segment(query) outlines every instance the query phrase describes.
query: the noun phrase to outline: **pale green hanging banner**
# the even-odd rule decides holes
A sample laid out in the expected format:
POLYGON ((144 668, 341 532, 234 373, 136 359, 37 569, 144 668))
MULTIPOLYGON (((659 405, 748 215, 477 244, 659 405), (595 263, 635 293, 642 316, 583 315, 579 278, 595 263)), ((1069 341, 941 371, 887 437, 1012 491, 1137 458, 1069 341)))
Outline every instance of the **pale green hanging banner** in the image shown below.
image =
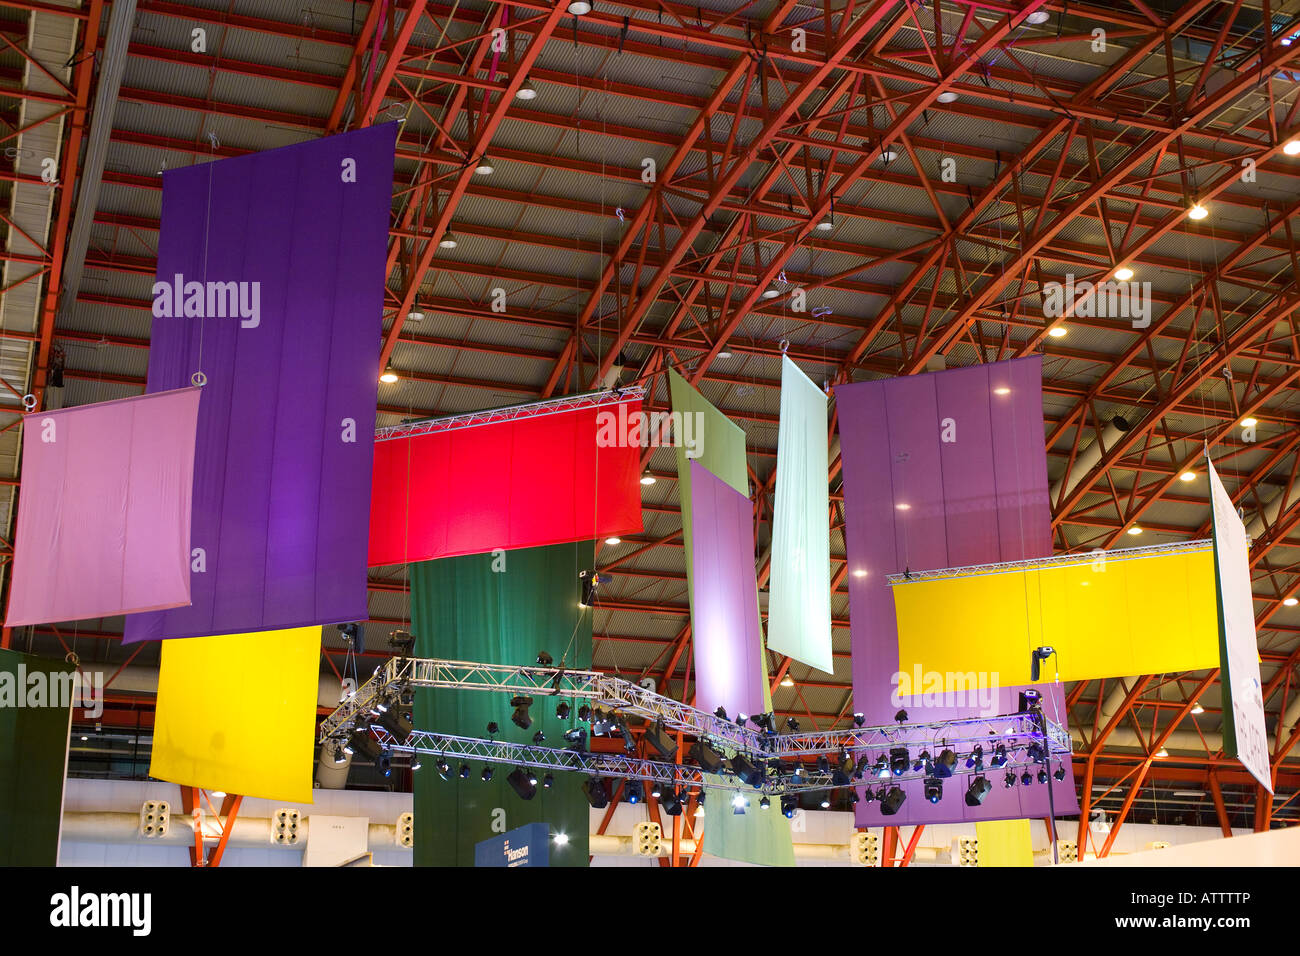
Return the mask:
POLYGON ((767 641, 768 648, 830 674, 833 670, 830 588, 829 507, 827 414, 828 398, 787 356, 782 356, 782 372, 767 641))
MULTIPOLYGON (((675 437, 679 497, 681 504, 683 544, 686 560, 688 590, 693 604, 691 556, 691 505, 690 460, 694 459, 727 484, 748 497, 750 493, 746 461, 744 431, 714 407, 682 377, 669 370, 669 388, 673 414, 680 413, 683 424, 675 437), (692 435, 693 447, 687 448, 683 441, 683 433, 692 435)), ((789 822, 774 808, 760 809, 757 791, 746 795, 749 804, 746 813, 736 815, 731 804, 732 792, 707 787, 703 830, 704 852, 714 856, 767 866, 794 866, 794 854, 789 822)), ((765 710, 772 711, 770 681, 764 653, 760 655, 765 710)))

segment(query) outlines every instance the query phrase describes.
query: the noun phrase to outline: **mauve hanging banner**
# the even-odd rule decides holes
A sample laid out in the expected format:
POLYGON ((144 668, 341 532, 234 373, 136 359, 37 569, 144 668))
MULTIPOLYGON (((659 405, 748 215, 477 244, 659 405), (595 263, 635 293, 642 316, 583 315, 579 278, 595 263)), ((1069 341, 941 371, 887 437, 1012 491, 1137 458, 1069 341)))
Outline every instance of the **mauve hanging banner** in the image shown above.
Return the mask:
MULTIPOLYGON (((1041 357, 1031 357, 948 371, 845 385, 835 388, 843 465, 854 706, 870 725, 890 724, 901 707, 913 722, 1014 713, 1022 687, 1010 686, 928 694, 925 673, 900 674, 894 602, 887 578, 889 574, 1049 556, 1052 545, 1042 406, 1041 357)), ((1065 780, 1044 785, 1003 787, 1002 773, 990 778, 995 787, 978 807, 968 807, 963 799, 966 777, 953 776, 938 804, 925 801, 920 781, 903 784, 908 798, 896 816, 882 816, 877 802, 861 801, 856 807, 857 826, 904 825, 1047 816, 1052 802, 1057 815, 1078 812, 1071 768, 1067 762, 1065 780)), ((1060 684, 1042 685, 1044 713, 1064 725, 1067 716, 1060 684)))
POLYGON ((191 545, 191 607, 127 617, 124 641, 239 633, 363 620, 367 617, 366 552, 387 244, 397 124, 387 124, 310 142, 165 173, 148 381, 150 393, 187 386, 196 372, 205 377, 198 422, 191 545))

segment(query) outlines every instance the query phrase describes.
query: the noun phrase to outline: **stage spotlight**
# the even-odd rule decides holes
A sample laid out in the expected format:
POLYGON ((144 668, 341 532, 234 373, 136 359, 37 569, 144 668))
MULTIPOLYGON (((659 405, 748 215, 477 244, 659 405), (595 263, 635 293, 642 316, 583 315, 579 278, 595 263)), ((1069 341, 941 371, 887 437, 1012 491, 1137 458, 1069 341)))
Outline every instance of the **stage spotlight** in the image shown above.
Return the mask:
POLYGON ((880 811, 882 815, 890 816, 897 814, 906 798, 906 794, 902 787, 896 785, 889 788, 887 793, 880 797, 880 811))
POLYGON ((644 738, 648 745, 654 750, 665 760, 671 762, 675 761, 677 750, 677 746, 673 736, 669 734, 661 718, 645 730, 644 738))
POLYGON ((864 801, 867 803, 873 803, 875 800, 875 794, 871 787, 869 786, 864 788, 862 796, 864 801))
POLYGON ((856 728, 861 728, 865 723, 865 715, 859 712, 853 714, 852 720, 853 724, 856 728))
POLYGON ((489 766, 485 766, 481 774, 481 780, 484 782, 490 782, 493 778, 493 769, 489 766))
POLYGON ((546 651, 543 650, 538 652, 536 659, 536 664, 540 666, 549 667, 553 665, 553 657, 546 651))
POLYGON ((1012 771, 1007 771, 1004 778, 1004 787, 1007 789, 1013 789, 1016 783, 1016 774, 1012 771))
POLYGON ((569 703, 562 702, 557 705, 556 712, 556 717, 562 720, 567 720, 572 712, 569 703))
POLYGON ((754 715, 749 718, 753 724, 760 729, 770 734, 775 733, 774 715, 770 712, 754 715))
POLYGON ((853 775, 855 779, 861 780, 864 776, 869 766, 869 757, 864 753, 859 759, 856 764, 855 770, 853 775))
POLYGON ((517 795, 524 800, 532 800, 536 794, 536 781, 522 768, 515 768, 507 777, 508 782, 517 795))
POLYGON ((683 801, 677 790, 671 786, 666 786, 662 791, 659 801, 661 809, 669 816, 678 816, 682 813, 683 801))
POLYGON ((983 771, 983 750, 982 745, 976 745, 971 754, 966 761, 966 765, 967 769, 974 769, 977 773, 983 771))
POLYGON ((549 789, 553 787, 554 783, 554 775, 548 772, 543 779, 542 786, 545 789, 549 789))
POLYGON ((413 753, 410 765, 412 771, 416 771, 422 768, 422 761, 418 753, 413 753))
POLYGON ((765 795, 760 799, 759 803, 760 809, 765 810, 770 809, 770 799, 765 795))
POLYGON ((576 727, 567 731, 563 734, 563 738, 569 745, 566 749, 580 753, 587 752, 587 730, 583 727, 576 727))
POLYGON ((848 800, 849 806, 855 806, 859 801, 859 796, 856 790, 852 788, 849 791, 848 800))
POLYGON ((590 720, 592 715, 591 708, 586 704, 580 706, 577 715, 579 720, 585 722, 590 720))
POLYGON ((798 807, 798 799, 793 795, 783 795, 781 798, 781 809, 782 815, 788 819, 793 817, 798 807))
POLYGON ((804 774, 802 765, 795 764, 792 773, 792 782, 798 784, 804 782, 804 774))
POLYGON ((450 767, 445 758, 439 757, 435 765, 441 779, 448 780, 450 776, 450 767))
POLYGON ((494 721, 487 723, 487 732, 490 736, 494 736, 500 732, 500 728, 498 723, 494 721))
POLYGON ((384 750, 368 732, 354 730, 351 735, 345 752, 349 747, 353 753, 359 753, 363 756, 373 761, 377 759, 384 750))
POLYGON ((624 743, 625 752, 629 754, 633 753, 635 749, 635 739, 624 717, 619 715, 613 729, 617 731, 624 743))
POLYGON ((471 769, 467 764, 463 764, 460 768, 458 774, 461 779, 468 779, 471 773, 471 769))
POLYGON ((533 702, 533 698, 529 696, 516 696, 511 698, 510 704, 514 709, 511 720, 518 728, 526 730, 531 726, 532 722, 529 709, 533 702))
POLYGON ((583 783, 582 789, 592 809, 603 809, 608 805, 609 797, 607 782, 602 777, 591 777, 583 783))
POLYGON ((388 643, 391 649, 397 652, 399 657, 409 657, 413 653, 415 640, 415 636, 409 632, 402 630, 395 630, 389 633, 388 643))
POLYGON ((532 739, 533 743, 538 745, 542 744, 545 740, 545 733, 539 730, 533 735, 532 739))
POLYGON ((1066 770, 1064 764, 1061 764, 1053 774, 1056 780, 1061 781, 1065 778, 1066 770))
POLYGON ((1048 781, 1048 771, 1044 768, 1040 768, 1037 775, 1037 779, 1040 784, 1046 784, 1048 781))
POLYGON ((1020 692, 1018 696, 1018 713, 1029 713, 1038 711, 1041 706, 1041 693, 1031 688, 1020 692))
POLYGON ((823 793, 820 803, 821 808, 828 809, 831 805, 830 797, 828 793, 823 793))
POLYGON ((338 625, 338 629, 348 648, 355 653, 360 654, 364 652, 364 635, 360 625, 356 623, 338 625))
POLYGON ((743 794, 736 792, 731 799, 731 804, 733 808, 733 815, 743 815, 745 814, 748 803, 743 794))
POLYGON ((890 768, 885 756, 883 754, 878 756, 872 768, 874 776, 880 779, 888 779, 891 774, 890 768))
POLYGON ((391 776, 391 753, 385 749, 379 758, 377 765, 383 776, 387 777, 391 776))
POLYGON ((924 782, 924 796, 926 800, 932 804, 937 804, 942 797, 943 791, 943 781, 937 777, 927 777, 924 782))
POLYGON ((1036 742, 1030 744, 1027 749, 1027 755, 1031 758, 1034 763, 1045 763, 1047 758, 1045 748, 1040 744, 1036 742))
POLYGON ((657 800, 663 795, 663 784, 658 780, 656 780, 651 783, 650 796, 657 800))
POLYGON ((714 712, 714 716, 721 720, 725 721, 729 720, 727 712, 723 706, 718 706, 714 712))
POLYGON ((832 784, 837 787, 843 787, 851 785, 852 776, 855 772, 854 760, 847 754, 843 754, 843 758, 837 765, 832 773, 832 784))
POLYGON ((901 724, 907 721, 909 718, 908 712, 904 709, 900 709, 894 716, 895 721, 901 724))
POLYGON ((918 756, 912 767, 913 771, 918 772, 925 770, 928 774, 930 771, 929 765, 931 761, 931 756, 928 750, 923 750, 918 756))
POLYGON ((636 804, 641 803, 644 799, 643 787, 641 781, 637 780, 628 780, 625 786, 626 799, 631 804, 636 804))
POLYGON ((825 754, 817 756, 816 761, 816 768, 821 773, 829 773, 830 769, 829 760, 825 754))
POLYGON ((910 763, 908 750, 905 748, 892 748, 890 751, 890 769, 894 776, 900 776, 906 773, 910 763))
POLYGON ((704 773, 719 774, 723 771, 724 762, 722 757, 707 744, 702 741, 697 741, 690 750, 690 755, 700 766, 704 773))
POLYGON ((1025 770, 1020 777, 1022 785, 1027 786, 1031 785, 1033 781, 1033 775, 1027 770, 1025 770))
POLYGON ((952 749, 945 748, 934 761, 933 770, 933 775, 942 778, 947 778, 952 776, 957 760, 956 755, 952 749))
POLYGON ((398 744, 405 744, 410 734, 414 730, 413 723, 402 714, 395 711, 389 710, 380 715, 378 723, 390 733, 398 744))
POLYGON ((969 784, 965 794, 965 802, 967 806, 978 806, 982 804, 986 796, 993 787, 984 775, 978 775, 969 784))
POLYGON ((790 732, 798 732, 800 728, 799 722, 794 717, 790 716, 786 718, 786 726, 790 732))
POLYGON ((1007 762, 1007 750, 1005 744, 997 744, 994 749, 994 754, 991 760, 992 765, 995 769, 1004 766, 1007 762))
POLYGON ((706 815, 705 810, 706 794, 702 788, 698 795, 694 816, 698 818, 702 818, 706 815))
POLYGON ((742 755, 737 754, 729 760, 730 770, 743 782, 748 785, 756 788, 761 786, 766 775, 742 755))

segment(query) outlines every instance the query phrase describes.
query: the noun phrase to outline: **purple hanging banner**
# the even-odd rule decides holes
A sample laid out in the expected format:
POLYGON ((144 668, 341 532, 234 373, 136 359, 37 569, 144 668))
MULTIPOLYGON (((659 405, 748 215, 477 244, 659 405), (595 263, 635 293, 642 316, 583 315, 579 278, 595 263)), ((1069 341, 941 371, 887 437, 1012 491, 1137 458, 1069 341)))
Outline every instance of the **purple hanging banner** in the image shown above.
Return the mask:
POLYGON ((732 717, 765 712, 760 656, 762 644, 758 608, 753 510, 750 500, 697 462, 691 461, 692 562, 693 588, 692 622, 696 685, 695 707, 710 712, 722 705, 732 717))
POLYGON ((124 642, 301 627, 365 619, 369 504, 386 256, 397 124, 386 124, 311 142, 165 173, 148 381, 150 393, 189 385, 195 372, 206 377, 199 417, 193 497, 191 607, 128 617, 124 642))
MULTIPOLYGON (((870 725, 888 724, 902 706, 914 722, 1016 712, 1021 686, 975 689, 954 695, 926 694, 926 674, 900 674, 894 603, 886 576, 896 573, 1049 556, 1052 546, 1042 409, 1041 356, 941 372, 846 385, 835 389, 843 464, 854 705, 870 725)), ((857 826, 905 825, 1048 816, 1049 788, 1045 785, 1003 787, 1002 774, 989 774, 994 787, 979 807, 966 806, 964 778, 954 777, 938 804, 925 802, 919 781, 903 784, 908 798, 896 816, 883 816, 876 802, 860 802, 856 809, 857 826)), ((1049 777, 1056 814, 1076 813, 1079 808, 1069 764, 1063 782, 1049 777)), ((1045 714, 1064 725, 1066 714, 1061 686, 1041 687, 1045 714)))

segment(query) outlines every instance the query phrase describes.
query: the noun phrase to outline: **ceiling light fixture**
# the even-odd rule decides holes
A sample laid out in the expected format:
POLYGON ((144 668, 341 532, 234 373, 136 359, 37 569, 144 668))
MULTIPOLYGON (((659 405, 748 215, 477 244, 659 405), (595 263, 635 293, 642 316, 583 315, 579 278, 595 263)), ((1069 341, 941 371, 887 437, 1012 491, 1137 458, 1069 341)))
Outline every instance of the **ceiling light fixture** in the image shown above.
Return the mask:
POLYGON ((769 299, 774 298, 781 295, 781 290, 773 283, 766 288, 762 294, 762 298, 769 299))
POLYGON ((531 100, 537 97, 537 89, 532 85, 530 80, 525 79, 516 92, 515 97, 522 100, 531 100))
POLYGON ((1289 597, 1283 600, 1283 604, 1286 606, 1291 607, 1295 606, 1300 603, 1300 600, 1295 597, 1289 597))
POLYGON ((567 7, 567 12, 572 15, 577 16, 583 16, 590 12, 592 8, 592 4, 586 0, 570 0, 567 7))
POLYGON ((616 536, 612 536, 605 539, 605 544, 613 546, 621 544, 621 538, 616 536))
POLYGON ((1026 17, 1026 22, 1033 25, 1038 25, 1046 22, 1050 17, 1050 13, 1045 10, 1035 10, 1026 17))
POLYGON ((1247 417, 1242 419, 1241 423, 1242 427, 1249 428, 1254 427, 1258 424, 1258 420, 1253 417, 1247 417))
POLYGON ((1063 326, 1053 326, 1048 332, 1049 337, 1060 338, 1065 336, 1068 334, 1068 330, 1063 326))
POLYGON ((793 687, 795 683, 792 678, 787 675, 782 680, 780 686, 789 687, 793 687))
POLYGON ((1209 213, 1208 209, 1198 202, 1194 202, 1188 209, 1188 217, 1193 220, 1199 221, 1208 217, 1209 213))
POLYGON ((1190 471, 1186 471, 1180 474, 1180 480, 1184 482, 1190 482, 1195 480, 1197 476, 1195 472, 1190 471))
POLYGON ((1284 153, 1289 156, 1293 156, 1300 155, 1300 138, 1296 138, 1291 140, 1290 140, 1284 145, 1283 150, 1284 153))
POLYGON ((494 167, 490 159, 485 155, 479 160, 475 170, 476 174, 483 175, 491 175, 494 171, 494 167))
POLYGON ((1202 705, 1197 700, 1191 709, 1190 713, 1194 715, 1199 715, 1204 713, 1204 709, 1202 705))
POLYGON ((950 91, 944 91, 938 95, 936 99, 940 103, 950 103, 955 101, 959 98, 957 93, 950 91))
POLYGON ((1134 536, 1140 535, 1143 533, 1143 529, 1139 526, 1135 525, 1128 529, 1128 534, 1134 536))
POLYGON ((640 483, 644 486, 649 486, 655 484, 656 479, 652 474, 647 471, 641 476, 640 483))
POLYGON ((384 370, 379 377, 379 381, 386 384, 392 384, 399 381, 399 376, 390 364, 384 370))
POLYGON ((820 231, 831 231, 835 226, 833 216, 828 214, 816 224, 814 228, 820 231))
POLYGON ((440 247, 446 249, 452 249, 457 247, 458 241, 454 234, 448 229, 438 243, 440 247))
POLYGON ((1119 281, 1128 281, 1132 279, 1134 275, 1134 273, 1132 269, 1126 266, 1122 266, 1115 271, 1114 278, 1119 281))

